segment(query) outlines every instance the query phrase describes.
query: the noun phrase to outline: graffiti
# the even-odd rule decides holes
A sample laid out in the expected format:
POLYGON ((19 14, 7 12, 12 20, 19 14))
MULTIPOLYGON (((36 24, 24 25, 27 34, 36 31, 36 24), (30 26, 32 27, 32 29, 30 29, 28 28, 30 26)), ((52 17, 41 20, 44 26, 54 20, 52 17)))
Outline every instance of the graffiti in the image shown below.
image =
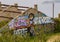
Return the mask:
POLYGON ((25 35, 27 32, 27 28, 23 28, 23 29, 14 30, 14 34, 16 34, 25 35))
MULTIPOLYGON (((21 16, 17 17, 17 18, 12 20, 9 24, 9 25, 10 28, 14 28, 14 26, 18 27, 19 26, 27 26, 28 25, 27 22, 29 21, 25 21, 28 19, 28 16, 22 16, 20 17, 21 16)), ((49 23, 53 23, 52 19, 48 17, 34 17, 34 21, 33 19, 34 24, 42 24, 49 23)), ((30 22, 31 24, 31 21, 30 22)))
POLYGON ((34 24, 43 24, 48 23, 52 23, 53 21, 51 18, 47 17, 35 17, 34 20, 34 24))
POLYGON ((17 25, 22 26, 26 26, 27 25, 26 20, 20 19, 19 21, 18 19, 17 25))
MULTIPOLYGON (((11 21, 9 24, 9 27, 10 29, 15 28, 14 30, 14 34, 19 34, 24 35, 28 32, 26 32, 28 29, 27 25, 28 26, 33 27, 28 24, 38 25, 36 24, 42 24, 53 23, 53 20, 49 17, 34 17, 34 19, 32 21, 28 19, 32 19, 30 18, 26 15, 27 16, 19 16, 11 21), (35 23, 32 23, 33 22, 35 23), (25 32, 25 30, 26 30, 26 31, 25 32)), ((33 28, 29 31, 34 35, 34 31, 33 28)), ((30 17, 31 17, 31 16, 30 15, 30 17)))
POLYGON ((13 28, 14 28, 14 20, 15 22, 14 18, 11 22, 10 21, 8 25, 10 29, 13 28))

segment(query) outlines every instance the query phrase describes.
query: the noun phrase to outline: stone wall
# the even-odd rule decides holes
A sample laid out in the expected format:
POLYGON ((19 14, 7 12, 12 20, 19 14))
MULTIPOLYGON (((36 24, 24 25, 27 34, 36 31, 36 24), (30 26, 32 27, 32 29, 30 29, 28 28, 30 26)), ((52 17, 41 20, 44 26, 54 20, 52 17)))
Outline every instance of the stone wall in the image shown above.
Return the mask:
POLYGON ((60 18, 60 12, 58 15, 58 18, 60 18))
MULTIPOLYGON (((1 2, 0 2, 0 18, 2 20, 8 19, 6 18, 4 19, 4 17, 12 17, 12 18, 15 18, 16 16, 18 16, 18 15, 22 15, 22 11, 24 11, 24 9, 18 9, 18 7, 20 7, 20 6, 18 6, 18 4, 15 3, 14 5, 6 5, 6 4, 1 4, 1 2), (3 17, 1 17, 2 15, 3 17)), ((21 7, 22 7, 22 6, 21 7)))
POLYGON ((6 5, 6 4, 1 4, 1 2, 0 2, 0 18, 1 20, 5 20, 6 18, 5 19, 3 18, 3 19, 1 19, 1 16, 4 16, 4 17, 12 17, 12 18, 15 18, 16 16, 18 16, 18 15, 23 15, 23 12, 25 12, 29 14, 31 13, 34 13, 37 14, 38 8, 37 5, 34 5, 34 8, 30 9, 30 7, 26 7, 26 6, 18 6, 18 4, 15 3, 14 5, 6 5), (26 10, 29 10, 29 11, 26 11, 26 10), (25 9, 27 9, 25 10, 25 9), (30 10, 29 9, 30 9, 30 10))

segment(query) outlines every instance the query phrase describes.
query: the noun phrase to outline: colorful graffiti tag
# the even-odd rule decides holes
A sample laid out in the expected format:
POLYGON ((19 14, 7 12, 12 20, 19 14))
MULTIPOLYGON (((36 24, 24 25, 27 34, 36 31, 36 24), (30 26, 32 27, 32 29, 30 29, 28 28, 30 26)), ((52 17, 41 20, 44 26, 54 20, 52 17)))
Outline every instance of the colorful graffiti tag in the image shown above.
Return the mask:
MULTIPOLYGON (((18 16, 18 17, 14 19, 8 24, 10 29, 17 27, 18 30, 14 31, 15 34, 18 32, 19 35, 22 31, 23 32, 24 29, 25 31, 25 28, 19 29, 18 28, 22 26, 27 26, 28 25, 27 22, 29 21, 25 21, 28 19, 28 16, 18 16), (21 32, 19 32, 20 30, 21 32)), ((49 17, 34 17, 34 21, 33 19, 34 25, 39 24, 44 24, 49 23, 53 23, 53 20, 49 17)), ((27 29, 27 28, 26 27, 26 29, 27 29)), ((23 34, 24 33, 22 33, 22 34, 23 34)))
MULTIPOLYGON (((18 27, 19 26, 27 26, 27 21, 26 21, 28 18, 28 16, 22 16, 20 17, 21 16, 17 17, 17 18, 12 20, 9 24, 10 29, 11 28, 14 28, 14 26, 18 27)), ((34 24, 42 24, 49 23, 53 23, 53 20, 49 17, 35 17, 33 21, 34 21, 34 24)))

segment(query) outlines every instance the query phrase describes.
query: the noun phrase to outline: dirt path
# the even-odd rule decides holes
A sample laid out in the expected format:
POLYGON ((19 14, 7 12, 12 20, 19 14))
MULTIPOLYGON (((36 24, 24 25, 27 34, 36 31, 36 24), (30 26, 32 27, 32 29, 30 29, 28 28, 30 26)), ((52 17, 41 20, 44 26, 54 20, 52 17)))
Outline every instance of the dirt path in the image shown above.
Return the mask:
POLYGON ((60 34, 57 34, 52 36, 46 41, 49 42, 60 42, 60 34))

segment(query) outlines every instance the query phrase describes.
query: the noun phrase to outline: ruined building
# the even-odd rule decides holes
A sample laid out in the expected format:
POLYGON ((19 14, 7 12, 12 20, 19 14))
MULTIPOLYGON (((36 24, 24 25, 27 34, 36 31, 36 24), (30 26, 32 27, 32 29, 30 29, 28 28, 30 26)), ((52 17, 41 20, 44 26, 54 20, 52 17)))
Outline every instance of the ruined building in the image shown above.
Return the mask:
POLYGON ((0 21, 3 20, 9 19, 13 19, 15 17, 19 15, 22 15, 22 12, 26 10, 24 9, 18 9, 21 8, 28 8, 30 7, 18 6, 18 4, 14 3, 16 4, 12 5, 1 4, 1 1, 0 3, 0 21))
MULTIPOLYGON (((43 17, 42 20, 43 18, 43 22, 46 21, 44 24, 45 24, 44 27, 48 29, 48 28, 53 29, 54 27, 52 23, 50 21, 51 19, 46 18, 49 17, 43 13, 44 12, 38 11, 38 8, 36 4, 35 3, 34 8, 23 6, 18 6, 18 4, 14 3, 16 4, 12 5, 1 4, 1 1, 0 3, 0 21, 5 20, 10 20, 18 16, 29 15, 31 13, 35 15, 33 16, 38 17, 34 19, 36 20, 34 21, 37 22, 39 17, 39 19, 42 17, 43 17), (46 25, 46 23, 47 23, 47 24, 46 25), (47 20, 48 20, 48 21, 47 21, 47 20)), ((44 26, 40 24, 39 29, 40 28, 42 28, 44 26)), ((40 20, 39 20, 39 23, 42 21, 40 20)))
POLYGON ((14 5, 6 5, 6 4, 1 4, 1 2, 0 2, 0 22, 1 20, 8 20, 8 19, 12 19, 19 15, 29 14, 30 13, 36 14, 36 17, 38 15, 38 16, 46 16, 45 14, 39 11, 38 11, 38 8, 37 5, 34 5, 34 8, 26 7, 26 6, 18 6, 18 4, 15 3, 14 5), (38 14, 39 14, 39 15, 38 14))

